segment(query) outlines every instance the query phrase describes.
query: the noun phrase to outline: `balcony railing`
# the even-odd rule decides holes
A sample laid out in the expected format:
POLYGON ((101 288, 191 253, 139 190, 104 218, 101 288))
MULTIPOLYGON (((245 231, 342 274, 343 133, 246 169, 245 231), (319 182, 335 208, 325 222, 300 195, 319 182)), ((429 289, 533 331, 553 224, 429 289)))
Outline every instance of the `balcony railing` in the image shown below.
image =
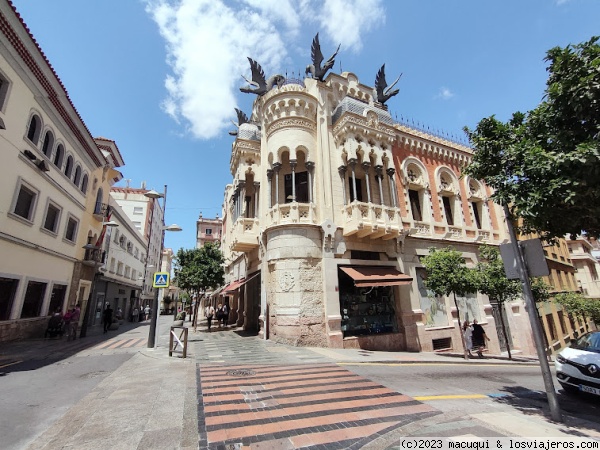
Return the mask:
POLYGON ((106 252, 99 249, 86 249, 82 263, 87 266, 94 267, 99 267, 105 264, 106 258, 106 252))
POLYGON ((361 238, 367 236, 373 239, 377 238, 390 239, 399 236, 403 226, 399 208, 360 202, 353 202, 343 208, 344 221, 343 230, 344 236, 356 235, 361 238))
POLYGON ((110 211, 110 207, 107 203, 96 202, 95 207, 93 213, 94 218, 99 221, 104 221, 108 216, 110 211))
POLYGON ((293 202, 289 203, 275 205, 270 209, 269 214, 271 221, 270 226, 286 224, 316 224, 317 222, 315 205, 311 203, 304 203, 293 202))
POLYGON ((238 218, 234 224, 232 234, 232 250, 235 251, 245 252, 250 251, 258 247, 259 243, 259 232, 258 219, 254 218, 238 218))

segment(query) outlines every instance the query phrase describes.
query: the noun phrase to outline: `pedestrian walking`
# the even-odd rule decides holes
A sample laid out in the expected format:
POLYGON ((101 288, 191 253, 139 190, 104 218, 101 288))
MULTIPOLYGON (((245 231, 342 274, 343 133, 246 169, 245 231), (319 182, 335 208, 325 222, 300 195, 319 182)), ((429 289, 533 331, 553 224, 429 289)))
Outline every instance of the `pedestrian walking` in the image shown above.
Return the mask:
POLYGON ((151 309, 150 309, 149 305, 146 305, 144 309, 145 319, 145 320, 149 320, 150 316, 151 309))
POLYGON ((211 325, 213 317, 214 317, 215 311, 213 306, 209 304, 209 305, 206 306, 205 311, 205 316, 207 320, 208 330, 210 333, 211 329, 211 325))
POLYGON ((80 316, 81 314, 80 303, 77 303, 71 314, 70 322, 69 326, 70 330, 67 340, 71 339, 75 340, 77 338, 77 334, 80 316))
POLYGON ((230 309, 227 299, 224 304, 222 309, 223 315, 222 320, 225 327, 227 327, 229 318, 230 309))
POLYGON ((139 311, 137 307, 136 306, 133 310, 132 315, 132 322, 138 322, 139 311))
POLYGON ((468 320, 465 320, 463 324, 463 334, 465 346, 466 351, 468 352, 468 356, 473 356, 471 352, 473 348, 473 342, 472 337, 473 333, 473 329, 470 324, 468 320))
POLYGON ((72 309, 67 309, 67 310, 63 316, 63 328, 64 332, 66 335, 67 340, 69 340, 71 331, 70 325, 72 314, 72 309))
POLYGON ((223 309, 222 304, 219 303, 217 306, 216 313, 216 317, 220 328, 222 326, 223 314, 223 309))
POLYGON ((477 353, 480 359, 484 357, 482 353, 486 346, 486 341, 490 341, 485 332, 482 326, 478 324, 477 320, 475 319, 472 326, 473 331, 472 332, 472 344, 474 349, 477 349, 477 353))
POLYGON ((107 332, 112 324, 113 311, 109 303, 107 303, 103 315, 104 333, 108 333, 107 332))

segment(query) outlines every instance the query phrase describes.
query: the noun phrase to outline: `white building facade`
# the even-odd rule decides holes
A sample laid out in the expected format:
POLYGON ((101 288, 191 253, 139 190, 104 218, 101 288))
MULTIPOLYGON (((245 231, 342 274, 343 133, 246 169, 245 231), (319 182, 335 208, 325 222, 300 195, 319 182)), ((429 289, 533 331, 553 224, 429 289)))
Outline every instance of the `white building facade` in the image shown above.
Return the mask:
MULTIPOLYGON (((231 307, 230 322, 258 332, 270 339, 294 345, 418 351, 462 349, 457 321, 478 319, 491 338, 490 351, 501 351, 493 305, 481 294, 460 300, 460 318, 451 299, 431 299, 423 285, 420 259, 430 248, 450 245, 462 252, 467 262, 473 265, 478 262, 478 246, 484 242, 495 246, 507 238, 501 210, 488 199, 489 190, 477 180, 460 180, 460 168, 469 162, 471 149, 394 122, 386 107, 374 101, 374 88, 361 84, 353 73, 330 74, 323 82, 314 79, 288 80, 255 100, 250 122, 241 124, 233 145, 230 167, 234 181, 225 188, 222 247, 226 261, 226 286, 218 293, 231 307)), ((507 315, 513 347, 530 354, 533 349, 524 303, 516 302, 496 312, 507 315)))

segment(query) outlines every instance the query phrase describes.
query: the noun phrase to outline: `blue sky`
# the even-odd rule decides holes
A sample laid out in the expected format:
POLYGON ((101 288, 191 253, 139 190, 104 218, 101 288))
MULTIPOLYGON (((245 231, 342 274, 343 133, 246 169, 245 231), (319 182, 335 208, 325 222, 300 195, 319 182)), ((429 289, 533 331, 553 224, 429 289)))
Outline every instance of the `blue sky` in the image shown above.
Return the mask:
POLYGON ((160 192, 168 184, 166 223, 178 223, 185 231, 166 234, 165 245, 174 249, 195 247, 195 223, 200 211, 205 218, 221 214, 224 186, 232 180, 229 167, 232 138, 227 132, 233 128, 234 106, 249 114, 254 95, 238 92, 245 83, 240 75, 251 76, 246 56, 254 57, 264 68, 266 75, 301 73, 310 61, 310 45, 317 31, 326 59, 341 44, 333 71, 353 71, 362 83, 373 86, 377 69, 385 63, 388 83, 403 74, 398 86, 401 92, 387 103, 392 114, 460 137, 464 126, 474 127, 479 120, 493 114, 504 121, 516 110, 528 111, 541 101, 546 79, 545 51, 552 47, 581 42, 599 33, 600 2, 595 0, 469 0, 455 1, 413 0, 104 0, 100 1, 60 0, 44 1, 12 0, 65 86, 73 102, 92 134, 115 140, 126 162, 121 171, 134 188, 143 182, 160 192))

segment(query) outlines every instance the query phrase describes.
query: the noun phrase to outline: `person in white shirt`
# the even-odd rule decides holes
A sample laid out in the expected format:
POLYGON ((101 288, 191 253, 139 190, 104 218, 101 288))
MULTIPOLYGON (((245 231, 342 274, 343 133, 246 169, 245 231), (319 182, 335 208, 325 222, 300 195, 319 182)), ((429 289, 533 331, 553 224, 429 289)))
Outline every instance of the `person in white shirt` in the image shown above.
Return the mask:
POLYGON ((207 320, 208 329, 209 333, 211 330, 211 326, 212 320, 215 314, 215 311, 213 306, 209 304, 209 305, 206 306, 205 311, 205 316, 207 320))

